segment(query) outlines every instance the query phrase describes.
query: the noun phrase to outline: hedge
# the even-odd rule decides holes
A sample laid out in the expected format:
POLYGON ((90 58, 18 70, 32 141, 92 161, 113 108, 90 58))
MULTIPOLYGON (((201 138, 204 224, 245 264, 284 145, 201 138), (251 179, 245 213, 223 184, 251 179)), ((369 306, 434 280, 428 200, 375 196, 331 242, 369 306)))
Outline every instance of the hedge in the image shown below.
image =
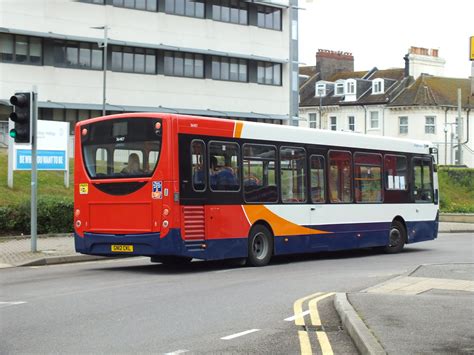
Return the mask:
MULTIPOLYGON (((39 197, 37 207, 37 234, 60 233, 67 233, 73 231, 73 199, 50 197, 39 197)), ((16 205, 11 205, 0 207, 0 234, 5 235, 11 235, 30 234, 30 220, 31 212, 30 201, 28 200, 16 205)))

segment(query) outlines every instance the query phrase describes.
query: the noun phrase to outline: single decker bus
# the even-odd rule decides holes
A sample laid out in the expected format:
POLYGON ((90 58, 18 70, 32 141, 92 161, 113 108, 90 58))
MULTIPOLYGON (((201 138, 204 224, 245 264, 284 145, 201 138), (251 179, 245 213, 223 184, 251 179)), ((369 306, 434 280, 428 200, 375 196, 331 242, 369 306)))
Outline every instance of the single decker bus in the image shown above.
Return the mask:
POLYGON ((429 142, 363 135, 356 133, 321 130, 221 119, 157 113, 134 113, 100 117, 78 122, 75 129, 75 203, 74 210, 75 248, 79 253, 106 256, 128 255, 150 257, 152 262, 185 263, 194 258, 207 260, 226 259, 246 259, 249 265, 264 266, 276 255, 377 247, 388 253, 400 252, 405 244, 431 240, 437 237, 439 217, 437 171, 434 159, 435 148, 429 142))

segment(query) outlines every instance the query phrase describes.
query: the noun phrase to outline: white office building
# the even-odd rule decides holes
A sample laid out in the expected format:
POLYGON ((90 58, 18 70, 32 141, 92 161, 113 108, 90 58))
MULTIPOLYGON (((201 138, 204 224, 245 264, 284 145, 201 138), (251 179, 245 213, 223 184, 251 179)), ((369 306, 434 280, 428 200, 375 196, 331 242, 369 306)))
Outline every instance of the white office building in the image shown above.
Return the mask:
POLYGON ((7 121, 11 108, 8 99, 16 91, 28 91, 36 84, 39 94, 39 119, 67 121, 74 123, 80 120, 101 115, 103 98, 103 56, 104 30, 92 27, 108 26, 106 89, 106 113, 146 111, 190 114, 284 124, 288 121, 289 93, 288 83, 289 33, 288 7, 280 3, 233 0, 34 0, 0 1, 0 121, 7 121))

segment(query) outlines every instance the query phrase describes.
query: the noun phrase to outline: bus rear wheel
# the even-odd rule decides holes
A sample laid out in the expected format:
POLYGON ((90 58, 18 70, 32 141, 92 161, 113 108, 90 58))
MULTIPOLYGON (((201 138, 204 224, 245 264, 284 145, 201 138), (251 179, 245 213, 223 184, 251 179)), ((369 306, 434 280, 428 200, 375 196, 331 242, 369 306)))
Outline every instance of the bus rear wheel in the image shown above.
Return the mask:
POLYGON ((389 244, 383 249, 385 253, 392 254, 401 252, 403 249, 407 239, 406 236, 406 231, 404 226, 402 222, 398 220, 394 220, 390 228, 389 235, 389 244))
POLYGON ((261 225, 255 225, 252 229, 250 233, 248 244, 248 256, 247 261, 248 265, 253 266, 263 266, 268 264, 272 256, 273 252, 273 238, 271 232, 265 227, 261 225))

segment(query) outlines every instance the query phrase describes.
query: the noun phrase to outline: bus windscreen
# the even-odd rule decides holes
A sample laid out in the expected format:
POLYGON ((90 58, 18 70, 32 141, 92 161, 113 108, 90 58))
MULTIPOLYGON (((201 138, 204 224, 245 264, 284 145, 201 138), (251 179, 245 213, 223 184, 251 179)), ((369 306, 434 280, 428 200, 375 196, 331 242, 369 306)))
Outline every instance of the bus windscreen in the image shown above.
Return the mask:
POLYGON ((81 138, 83 158, 86 169, 90 178, 97 179, 144 177, 151 177, 159 161, 162 138, 162 127, 161 120, 148 118, 125 118, 121 119, 114 119, 92 123, 81 128, 81 138))

